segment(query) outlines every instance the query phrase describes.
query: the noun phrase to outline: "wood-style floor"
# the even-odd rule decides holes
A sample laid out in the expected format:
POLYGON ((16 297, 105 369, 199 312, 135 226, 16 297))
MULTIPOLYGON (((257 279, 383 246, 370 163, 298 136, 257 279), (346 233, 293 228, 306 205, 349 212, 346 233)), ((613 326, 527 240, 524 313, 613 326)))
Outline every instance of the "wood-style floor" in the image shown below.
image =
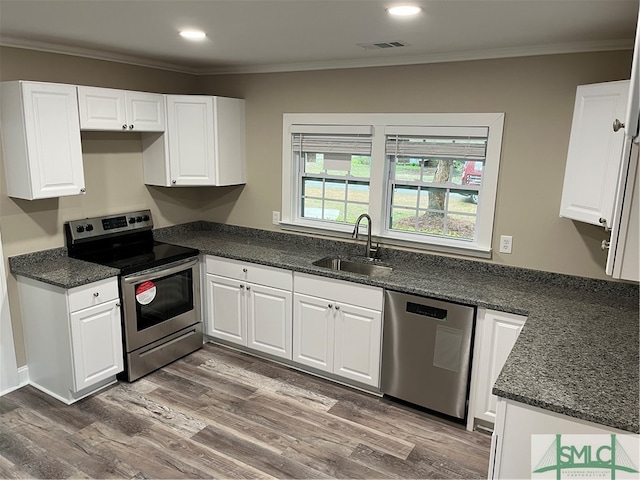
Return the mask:
POLYGON ((281 366, 214 345, 208 344, 201 350, 133 383, 119 383, 69 407, 29 386, 0 397, 0 476, 7 478, 297 478, 486 478, 491 437, 482 433, 470 432, 409 408, 281 366))

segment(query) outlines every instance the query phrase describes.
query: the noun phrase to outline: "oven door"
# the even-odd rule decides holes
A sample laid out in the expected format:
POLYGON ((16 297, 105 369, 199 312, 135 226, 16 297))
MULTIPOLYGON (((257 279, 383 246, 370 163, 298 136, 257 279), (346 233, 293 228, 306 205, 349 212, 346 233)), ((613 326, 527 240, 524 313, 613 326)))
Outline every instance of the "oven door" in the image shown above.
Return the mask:
POLYGON ((125 350, 129 352, 154 342, 193 324, 200 322, 200 294, 199 261, 197 257, 123 277, 121 284, 124 304, 123 315, 125 338, 125 350))

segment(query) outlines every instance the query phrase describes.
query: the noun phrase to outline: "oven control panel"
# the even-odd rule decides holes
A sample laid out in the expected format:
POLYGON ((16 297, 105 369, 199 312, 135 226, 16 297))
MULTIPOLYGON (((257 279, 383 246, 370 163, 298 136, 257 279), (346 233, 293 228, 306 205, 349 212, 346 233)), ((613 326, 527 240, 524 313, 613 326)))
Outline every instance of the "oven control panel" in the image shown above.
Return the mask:
POLYGON ((128 213, 81 219, 72 221, 65 223, 65 233, 68 243, 72 244, 80 242, 84 240, 94 239, 104 236, 111 236, 116 234, 131 233, 139 231, 151 230, 153 227, 153 222, 150 210, 142 210, 128 213))

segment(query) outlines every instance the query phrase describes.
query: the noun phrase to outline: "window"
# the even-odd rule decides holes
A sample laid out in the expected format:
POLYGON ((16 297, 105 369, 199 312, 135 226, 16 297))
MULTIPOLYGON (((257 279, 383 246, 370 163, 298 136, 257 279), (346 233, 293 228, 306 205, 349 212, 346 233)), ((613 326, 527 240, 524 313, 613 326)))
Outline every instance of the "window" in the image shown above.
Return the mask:
POLYGON ((482 191, 482 168, 486 157, 487 128, 479 128, 465 133, 463 128, 454 128, 414 135, 387 134, 385 152, 389 169, 388 180, 388 199, 386 217, 389 221, 388 228, 393 231, 453 238, 472 241, 476 240, 477 203, 482 191))
POLYGON ((504 114, 285 114, 283 127, 283 187, 282 228, 344 237, 352 232, 357 216, 367 212, 372 218, 372 233, 381 243, 419 247, 488 257, 491 250, 492 231, 504 114))
POLYGON ((293 153, 298 172, 298 185, 300 201, 297 205, 299 218, 352 225, 359 215, 368 211, 369 201, 371 157, 371 134, 331 134, 303 133, 292 133, 293 153))

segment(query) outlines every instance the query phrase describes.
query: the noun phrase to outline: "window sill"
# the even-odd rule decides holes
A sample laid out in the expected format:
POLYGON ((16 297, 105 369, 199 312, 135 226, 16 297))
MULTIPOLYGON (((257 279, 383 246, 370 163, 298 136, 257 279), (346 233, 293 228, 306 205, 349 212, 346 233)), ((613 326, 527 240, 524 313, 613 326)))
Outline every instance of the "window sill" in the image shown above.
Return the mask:
MULTIPOLYGON (((372 235, 372 242, 378 242, 384 247, 400 247, 409 248, 427 253, 433 252, 487 259, 492 258, 492 252, 491 248, 483 248, 471 243, 468 247, 447 245, 441 244, 413 241, 401 238, 397 238, 390 236, 382 237, 384 236, 372 235)), ((346 239, 352 239, 352 230, 350 226, 345 227, 340 230, 326 229, 310 225, 281 221, 279 224, 282 230, 300 233, 319 235, 331 238, 346 239)))

